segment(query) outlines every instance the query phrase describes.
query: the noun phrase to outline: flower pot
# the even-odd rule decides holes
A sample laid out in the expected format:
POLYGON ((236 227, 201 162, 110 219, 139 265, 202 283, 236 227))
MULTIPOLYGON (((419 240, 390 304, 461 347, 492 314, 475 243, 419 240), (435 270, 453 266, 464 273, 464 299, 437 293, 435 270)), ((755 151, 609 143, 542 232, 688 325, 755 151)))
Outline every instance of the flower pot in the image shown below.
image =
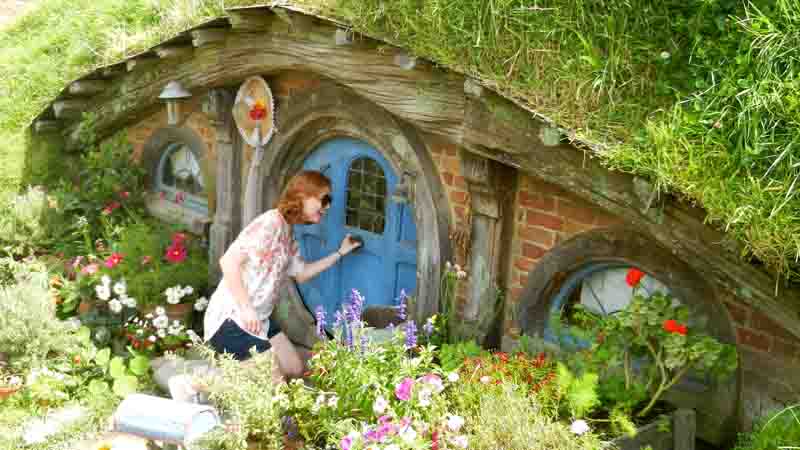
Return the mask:
POLYGON ((187 326, 191 326, 192 313, 194 309, 194 305, 191 303, 181 303, 173 305, 169 304, 163 305, 148 305, 141 309, 141 313, 145 315, 150 313, 155 314, 155 310, 160 306, 164 308, 167 316, 170 320, 170 321, 177 320, 187 326))
POLYGON ((90 300, 86 299, 82 299, 79 305, 78 306, 77 311, 79 315, 85 314, 89 312, 94 309, 94 302, 90 300))
POLYGON ((7 398, 15 393, 19 390, 20 390, 22 386, 2 386, 4 387, 0 387, 0 400, 7 398))

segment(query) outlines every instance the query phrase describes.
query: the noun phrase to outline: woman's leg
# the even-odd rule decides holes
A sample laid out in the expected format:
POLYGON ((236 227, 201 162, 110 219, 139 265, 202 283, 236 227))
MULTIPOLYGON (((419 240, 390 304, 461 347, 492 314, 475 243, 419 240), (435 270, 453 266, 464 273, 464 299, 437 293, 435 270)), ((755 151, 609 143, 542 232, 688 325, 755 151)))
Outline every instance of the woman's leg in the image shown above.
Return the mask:
POLYGON ((282 377, 289 379, 302 377, 305 370, 305 361, 294 345, 282 331, 269 339, 274 355, 274 359, 282 377))

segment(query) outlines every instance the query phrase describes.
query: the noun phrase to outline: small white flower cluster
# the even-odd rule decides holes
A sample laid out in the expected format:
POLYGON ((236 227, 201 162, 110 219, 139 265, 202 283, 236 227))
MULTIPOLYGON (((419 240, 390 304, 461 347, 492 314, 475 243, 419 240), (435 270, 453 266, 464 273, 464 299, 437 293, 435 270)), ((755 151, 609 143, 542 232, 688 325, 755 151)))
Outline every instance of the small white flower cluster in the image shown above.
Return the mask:
POLYGON ((139 337, 143 337, 147 329, 155 333, 147 337, 147 340, 154 343, 160 338, 166 338, 168 335, 177 336, 185 332, 193 342, 199 342, 199 336, 192 330, 187 328, 178 320, 173 320, 171 323, 163 307, 157 307, 153 313, 148 313, 144 319, 137 318, 133 318, 130 322, 138 327, 136 333, 139 337))
POLYGON ((446 270, 448 272, 452 272, 456 274, 456 276, 459 280, 464 279, 468 276, 467 272, 461 268, 461 266, 457 264, 451 264, 448 260, 445 264, 446 270))
POLYGON ((190 286, 181 287, 180 285, 176 285, 176 286, 165 289, 167 290, 163 293, 167 296, 167 303, 174 305, 180 303, 184 296, 190 295, 194 293, 194 289, 190 286))
POLYGON ((39 377, 48 377, 59 381, 64 380, 65 374, 54 370, 50 370, 48 367, 44 367, 37 369, 32 369, 29 373, 27 379, 27 384, 34 384, 39 377))
POLYGON ((137 305, 136 299, 127 295, 127 286, 124 280, 118 281, 112 285, 112 279, 107 275, 101 276, 101 284, 94 287, 98 298, 102 301, 108 301, 109 310, 113 313, 117 314, 121 313, 123 306, 131 308, 135 308, 137 305), (118 298, 112 298, 112 292, 118 298))
POLYGON ((331 408, 335 408, 338 406, 338 402, 339 398, 335 394, 326 397, 324 393, 317 396, 315 403, 312 408, 312 412, 316 413, 322 408, 326 407, 331 408))
POLYGON ((194 308, 197 311, 204 311, 207 307, 209 303, 209 300, 205 297, 201 297, 195 301, 194 308))

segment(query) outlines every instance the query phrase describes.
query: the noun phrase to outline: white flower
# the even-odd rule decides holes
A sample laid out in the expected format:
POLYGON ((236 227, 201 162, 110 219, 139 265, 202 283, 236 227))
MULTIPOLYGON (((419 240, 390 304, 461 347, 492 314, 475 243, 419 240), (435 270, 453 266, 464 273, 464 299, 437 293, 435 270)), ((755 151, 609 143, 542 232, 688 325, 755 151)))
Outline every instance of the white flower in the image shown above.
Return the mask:
POLYGON ((584 420, 580 419, 573 422, 570 427, 571 432, 577 435, 582 435, 590 430, 589 426, 584 420))
POLYGON ((154 317, 152 313, 148 313, 145 317, 147 318, 145 319, 153 319, 153 317, 154 317))
POLYGON ((122 311, 123 306, 121 302, 117 299, 114 299, 109 302, 109 308, 113 313, 118 314, 122 311))
POLYGON ((164 315, 160 315, 155 319, 153 321, 153 325, 158 329, 162 329, 166 328, 169 324, 169 319, 168 317, 164 315))
POLYGON ((419 402, 420 406, 425 407, 429 406, 431 403, 432 390, 429 388, 425 388, 420 390, 418 395, 419 397, 419 402))
POLYGON ((122 296, 126 294, 126 283, 123 281, 119 281, 114 284, 113 288, 113 292, 118 296, 122 296))
POLYGON ((454 432, 458 432, 465 422, 463 418, 459 416, 455 415, 447 415, 447 426, 450 430, 454 432))
POLYGON ((164 338, 166 337, 166 331, 163 329, 158 329, 157 332, 158 337, 163 339, 164 338))
POLYGON ((336 408, 338 405, 338 397, 335 395, 330 398, 329 398, 327 402, 327 406, 331 408, 336 408))
MULTIPOLYGON (((181 330, 180 328, 173 327, 169 327, 169 329, 168 331, 170 335, 176 335, 180 334, 181 330)), ((158 331, 162 331, 164 330, 160 330, 158 331)))
POLYGON ((463 271, 462 270, 460 266, 461 265, 455 264, 453 266, 453 270, 458 273, 459 272, 463 271))
POLYGON ((140 329, 136 331, 137 335, 143 335, 144 333, 144 331, 140 329))
POLYGON ((400 447, 396 444, 390 444, 383 449, 386 450, 400 450, 400 447))
POLYGON ((445 264, 446 270, 449 271, 450 271, 452 266, 451 265, 450 261, 447 261, 445 264))
POLYGON ((167 298, 167 302, 170 304, 177 304, 181 301, 180 300, 181 297, 179 292, 176 292, 175 288, 168 288, 165 292, 165 294, 167 298))
POLYGON ((124 301, 122 302, 124 303, 130 308, 134 308, 137 306, 137 302, 135 298, 126 296, 124 301))
POLYGON ((461 270, 460 270, 458 271, 457 272, 457 278, 460 279, 464 279, 467 277, 467 273, 465 271, 461 270))
POLYGON ((660 54, 660 58, 664 60, 668 59, 672 56, 671 55, 670 53, 666 51, 662 51, 660 54))
POLYGON ((96 292, 97 296, 100 300, 106 301, 110 298, 111 294, 109 287, 107 285, 103 284, 104 285, 99 285, 95 287, 96 292))
MULTIPOLYGON (((155 314, 158 316, 163 316, 167 313, 166 312, 164 308, 159 306, 155 310, 155 314)), ((153 317, 149 317, 147 318, 151 318, 153 317)))
POLYGON ((459 435, 451 438, 450 439, 453 444, 463 449, 466 449, 468 445, 468 440, 467 436, 463 435, 459 435))
POLYGON ((186 286, 182 291, 184 296, 185 295, 189 295, 193 294, 194 290, 193 290, 192 286, 186 286))
POLYGON ((453 383, 458 381, 459 380, 459 376, 457 372, 451 372, 447 377, 448 381, 449 381, 453 383))
POLYGON ((84 216, 79 216, 77 219, 76 223, 76 227, 81 228, 88 225, 88 221, 86 217, 84 216))
POLYGON ((480 382, 484 384, 488 384, 491 380, 492 379, 488 376, 485 375, 480 378, 480 382))
POLYGON ((111 279, 108 275, 103 275, 101 278, 101 280, 102 284, 106 286, 110 286, 112 280, 111 279))
POLYGON ((417 432, 409 425, 409 426, 405 428, 400 432, 400 436, 403 441, 407 443, 410 443, 414 441, 417 436, 417 432))
POLYGON ((149 336, 148 340, 153 343, 157 341, 157 339, 155 335, 150 335, 152 336, 149 336))
POLYGON ((320 394, 316 399, 315 403, 312 407, 312 412, 317 412, 325 403, 325 398, 323 394, 320 394))
POLYGON ((389 405, 388 401, 384 398, 384 397, 381 396, 377 397, 373 405, 373 411, 377 414, 383 414, 386 410, 386 409, 389 405))
POLYGON ((206 309, 208 305, 208 301, 205 297, 201 297, 195 302, 194 309, 198 311, 202 311, 206 309))

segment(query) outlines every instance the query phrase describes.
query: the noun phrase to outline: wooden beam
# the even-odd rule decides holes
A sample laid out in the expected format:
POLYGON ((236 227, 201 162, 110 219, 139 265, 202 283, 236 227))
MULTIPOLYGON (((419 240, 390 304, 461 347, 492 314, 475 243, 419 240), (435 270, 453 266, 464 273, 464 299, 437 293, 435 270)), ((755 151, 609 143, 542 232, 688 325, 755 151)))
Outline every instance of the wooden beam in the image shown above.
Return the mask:
POLYGON ((191 32, 192 38, 192 43, 194 47, 202 47, 211 44, 224 42, 228 33, 228 28, 208 28, 206 29, 199 29, 191 32))
POLYGON ((79 80, 70 84, 68 91, 71 95, 80 96, 92 96, 96 94, 104 92, 111 84, 109 81, 103 80, 79 80))
POLYGON ((87 109, 87 103, 82 100, 64 99, 66 100, 57 100, 52 104, 55 116, 58 119, 79 119, 84 111, 87 109))
POLYGON ((169 45, 165 46, 159 46, 154 49, 159 58, 164 59, 172 59, 183 58, 192 56, 195 48, 191 45, 169 45))
POLYGON ((129 73, 136 69, 146 69, 155 66, 160 60, 159 56, 153 55, 142 55, 126 60, 126 68, 129 73))
POLYGON ((54 120, 38 119, 34 124, 34 131, 39 134, 43 134, 57 132, 61 130, 62 123, 60 121, 54 120))
POLYGON ((261 8, 249 8, 247 9, 228 10, 231 25, 234 30, 239 31, 265 31, 269 29, 274 20, 275 15, 269 10, 261 8))

